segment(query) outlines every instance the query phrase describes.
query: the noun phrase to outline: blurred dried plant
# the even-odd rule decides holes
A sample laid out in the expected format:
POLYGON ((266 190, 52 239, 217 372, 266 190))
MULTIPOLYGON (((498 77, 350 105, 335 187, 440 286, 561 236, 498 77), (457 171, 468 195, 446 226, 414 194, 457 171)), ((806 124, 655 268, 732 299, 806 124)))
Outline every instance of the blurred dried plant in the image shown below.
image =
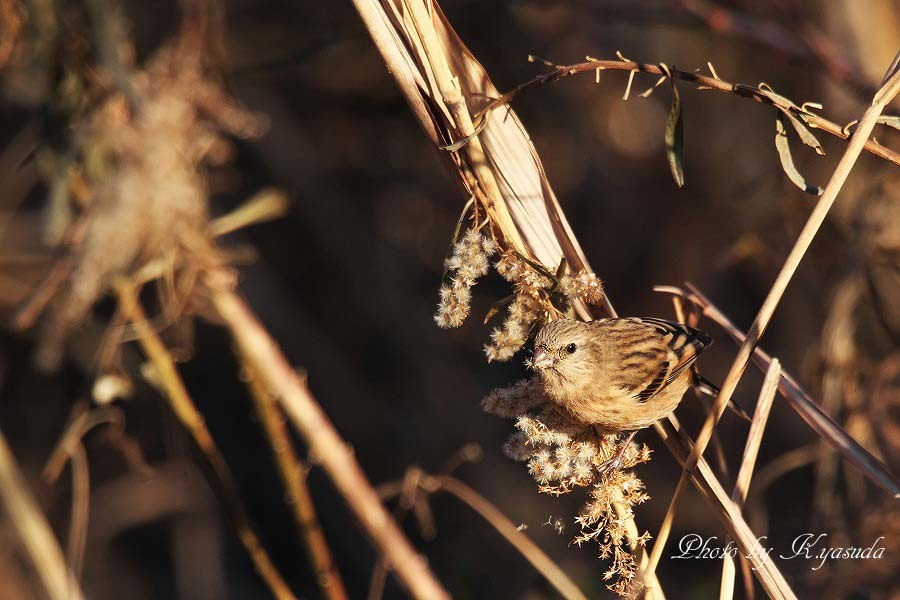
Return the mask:
POLYGON ((0 0, 0 70, 11 61, 22 33, 25 20, 24 15, 24 9, 18 0, 0 0))
POLYGON ((224 163, 231 154, 224 133, 242 138, 256 137, 265 129, 265 118, 247 111, 234 102, 206 68, 201 50, 182 39, 163 48, 130 80, 139 103, 134 105, 123 90, 113 93, 97 107, 73 121, 73 161, 51 177, 59 177, 67 202, 56 207, 48 222, 47 238, 62 242, 70 254, 59 261, 43 287, 19 313, 15 323, 22 328, 30 326, 50 297, 54 296, 48 318, 44 320, 36 361, 43 369, 54 369, 60 362, 66 337, 108 290, 114 277, 129 274, 142 281, 161 280, 158 288, 163 313, 157 326, 166 327, 198 307, 192 296, 203 273, 225 274, 226 257, 211 243, 207 186, 203 165, 224 163))
MULTIPOLYGON (((896 427, 900 394, 900 314, 895 300, 900 292, 900 210, 896 173, 886 173, 870 182, 844 207, 838 220, 851 248, 851 258, 841 277, 833 287, 815 361, 814 377, 818 378, 823 408, 850 433, 893 469, 900 467, 900 437, 896 427)), ((837 545, 867 545, 873 531, 890 532, 896 511, 885 506, 883 498, 867 488, 861 475, 838 459, 821 443, 815 466, 816 477, 811 527, 826 528, 837 545)), ((889 593, 894 587, 879 569, 871 569, 865 583, 841 562, 829 562, 810 579, 813 589, 827 578, 843 582, 847 595, 856 587, 881 587, 889 593)))

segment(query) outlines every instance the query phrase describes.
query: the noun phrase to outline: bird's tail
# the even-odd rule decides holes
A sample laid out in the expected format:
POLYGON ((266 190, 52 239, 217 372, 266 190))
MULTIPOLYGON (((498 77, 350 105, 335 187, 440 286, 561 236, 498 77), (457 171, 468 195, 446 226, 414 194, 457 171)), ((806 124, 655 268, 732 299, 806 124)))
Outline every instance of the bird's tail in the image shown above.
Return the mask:
MULTIPOLYGON (((697 390, 714 398, 718 396, 720 389, 714 384, 695 371, 694 378, 694 385, 697 390)), ((727 406, 734 414, 747 421, 752 422, 751 417, 739 406, 729 399, 727 406)))

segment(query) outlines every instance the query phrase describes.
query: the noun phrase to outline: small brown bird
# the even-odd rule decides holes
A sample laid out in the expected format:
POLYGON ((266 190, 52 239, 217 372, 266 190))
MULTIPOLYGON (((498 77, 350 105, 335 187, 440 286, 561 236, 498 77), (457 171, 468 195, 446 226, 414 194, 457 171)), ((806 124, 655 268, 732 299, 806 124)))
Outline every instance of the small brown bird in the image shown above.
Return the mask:
POLYGON ((673 412, 694 380, 691 366, 702 351, 712 343, 712 338, 704 332, 682 324, 654 318, 610 318, 587 322, 563 319, 550 322, 539 331, 535 339, 531 366, 538 374, 544 393, 579 422, 593 426, 603 433, 631 432, 628 441, 633 437, 635 431, 647 427, 673 412))

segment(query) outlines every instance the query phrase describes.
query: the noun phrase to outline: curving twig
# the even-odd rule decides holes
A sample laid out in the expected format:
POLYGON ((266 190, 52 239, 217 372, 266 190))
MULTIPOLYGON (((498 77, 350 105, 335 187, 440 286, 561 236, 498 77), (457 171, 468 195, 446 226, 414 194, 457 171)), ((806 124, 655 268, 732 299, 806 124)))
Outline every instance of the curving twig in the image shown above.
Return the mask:
POLYGON ((84 436, 92 429, 101 425, 109 425, 120 433, 124 432, 124 418, 121 410, 115 407, 107 406, 80 413, 68 426, 47 461, 42 474, 45 481, 51 485, 59 478, 66 464, 70 463, 72 482, 72 502, 66 553, 69 566, 75 578, 80 579, 82 573, 84 549, 86 544, 90 502, 90 480, 87 454, 83 442, 84 436))
MULTIPOLYGON (((811 128, 818 129, 838 138, 848 140, 852 134, 846 126, 842 126, 809 110, 812 106, 807 103, 799 105, 787 98, 773 92, 765 85, 753 86, 740 83, 733 83, 723 80, 716 75, 707 76, 694 72, 683 71, 673 67, 663 67, 658 64, 642 63, 623 58, 619 60, 604 60, 590 59, 586 62, 567 65, 556 65, 553 71, 537 76, 530 80, 517 86, 491 101, 476 118, 476 123, 481 123, 484 115, 495 109, 509 104, 515 96, 525 90, 557 81, 581 73, 595 73, 605 70, 615 70, 646 73, 683 80, 697 85, 699 89, 707 89, 731 94, 752 100, 759 103, 772 106, 803 121, 811 128)), ((900 153, 883 146, 876 141, 866 139, 864 146, 865 150, 900 167, 900 153)), ((885 106, 891 99, 884 101, 885 106)))
POLYGON ((502 536, 566 599, 585 600, 586 596, 559 566, 548 556, 501 511, 472 488, 454 477, 445 474, 435 475, 427 474, 417 467, 410 467, 407 477, 400 481, 390 482, 378 487, 383 498, 402 495, 407 481, 413 481, 418 489, 429 494, 444 491, 454 496, 479 514, 502 536))

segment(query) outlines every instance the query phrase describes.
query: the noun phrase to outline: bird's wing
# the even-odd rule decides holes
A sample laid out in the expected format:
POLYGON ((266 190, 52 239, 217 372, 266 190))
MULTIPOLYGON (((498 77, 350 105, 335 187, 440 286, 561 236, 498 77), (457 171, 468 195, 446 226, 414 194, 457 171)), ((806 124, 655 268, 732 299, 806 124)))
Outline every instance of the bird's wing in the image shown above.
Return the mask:
POLYGON ((628 319, 617 319, 618 323, 607 321, 608 340, 615 346, 617 355, 621 361, 616 383, 635 399, 644 403, 674 381, 688 368, 692 365, 703 349, 712 343, 712 339, 706 333, 678 323, 652 318, 632 318, 628 319))

